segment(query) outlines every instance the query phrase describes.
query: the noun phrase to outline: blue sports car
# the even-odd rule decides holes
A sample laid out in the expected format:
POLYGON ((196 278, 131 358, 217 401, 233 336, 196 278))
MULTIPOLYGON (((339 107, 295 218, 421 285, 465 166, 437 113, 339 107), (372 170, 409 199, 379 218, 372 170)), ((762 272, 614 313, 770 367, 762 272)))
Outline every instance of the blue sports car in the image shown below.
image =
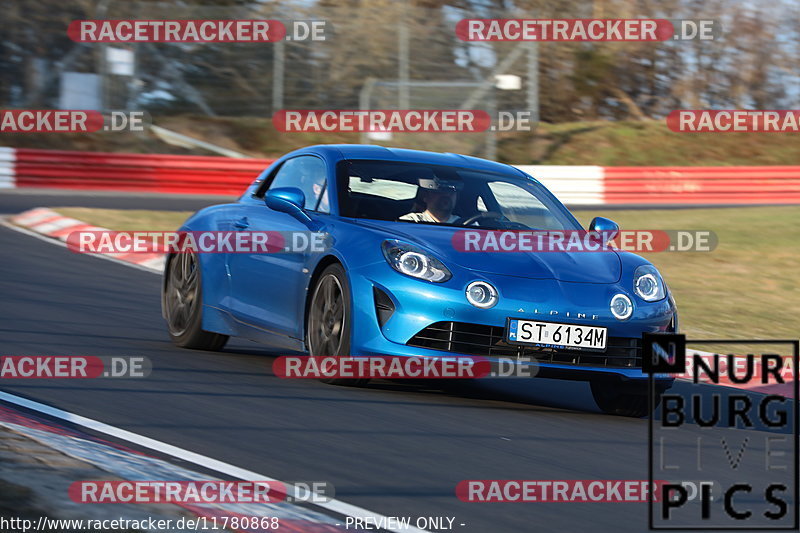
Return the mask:
MULTIPOLYGON (((639 417, 648 413, 647 376, 642 372, 641 337, 644 332, 678 332, 675 302, 656 268, 640 256, 624 251, 465 251, 462 231, 475 236, 526 231, 578 232, 584 230, 570 212, 536 179, 511 166, 467 156, 363 145, 318 145, 297 150, 278 159, 255 180, 235 203, 208 207, 191 216, 180 229, 195 232, 241 231, 326 234, 324 251, 305 249, 275 253, 184 253, 168 255, 163 282, 162 305, 171 338, 179 347, 219 351, 230 336, 246 337, 283 349, 306 351, 312 355, 354 355, 425 356, 479 355, 495 360, 512 358, 520 364, 535 362, 539 377, 589 381, 597 404, 604 412, 639 417)), ((617 233, 616 223, 597 216, 588 230, 617 233)), ((656 380, 657 388, 668 388, 672 382, 666 375, 656 380)), ((333 383, 357 385, 365 381, 332 379, 333 383)))

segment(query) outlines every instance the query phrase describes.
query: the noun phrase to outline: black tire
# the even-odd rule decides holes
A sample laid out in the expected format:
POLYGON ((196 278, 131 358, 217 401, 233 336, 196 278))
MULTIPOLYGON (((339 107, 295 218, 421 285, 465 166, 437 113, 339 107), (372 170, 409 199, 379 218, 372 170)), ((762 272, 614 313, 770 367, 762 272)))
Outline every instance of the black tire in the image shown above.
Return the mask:
MULTIPOLYGON (((306 332, 306 346, 310 356, 350 356, 351 336, 351 292, 346 274, 341 264, 335 263, 325 268, 317 280, 310 294, 306 332)), ((362 386, 369 382, 369 378, 320 378, 323 383, 347 386, 362 386)))
POLYGON ((221 334, 201 330, 202 318, 202 308, 201 271, 196 253, 188 252, 180 254, 169 255, 165 271, 164 292, 163 296, 164 314, 167 324, 168 332, 173 343, 184 348, 212 351, 218 351, 223 348, 229 337, 221 334))
MULTIPOLYGON (((599 380, 591 382, 591 390, 598 407, 606 414, 637 418, 641 418, 650 414, 648 398, 648 383, 630 382, 625 382, 621 380, 599 380)), ((667 388, 657 384, 655 402, 653 409, 657 408, 661 400, 660 394, 667 388)))

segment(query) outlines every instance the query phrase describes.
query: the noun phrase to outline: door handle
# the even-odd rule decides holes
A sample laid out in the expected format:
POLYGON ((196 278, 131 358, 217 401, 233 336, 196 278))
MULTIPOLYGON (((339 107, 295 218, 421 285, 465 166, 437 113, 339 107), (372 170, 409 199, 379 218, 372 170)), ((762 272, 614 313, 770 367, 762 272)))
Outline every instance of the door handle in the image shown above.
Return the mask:
POLYGON ((238 229, 244 229, 250 226, 248 219, 246 218, 248 217, 244 217, 234 222, 234 227, 238 229))

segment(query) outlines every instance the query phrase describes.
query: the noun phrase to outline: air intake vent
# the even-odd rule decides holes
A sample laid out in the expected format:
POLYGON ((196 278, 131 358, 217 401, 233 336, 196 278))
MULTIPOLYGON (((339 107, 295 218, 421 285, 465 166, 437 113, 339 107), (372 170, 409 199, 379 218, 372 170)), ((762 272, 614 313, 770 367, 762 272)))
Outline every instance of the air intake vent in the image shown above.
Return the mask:
POLYGON ((376 287, 373 287, 374 304, 375 304, 376 313, 379 325, 382 328, 395 311, 395 305, 386 293, 376 287))

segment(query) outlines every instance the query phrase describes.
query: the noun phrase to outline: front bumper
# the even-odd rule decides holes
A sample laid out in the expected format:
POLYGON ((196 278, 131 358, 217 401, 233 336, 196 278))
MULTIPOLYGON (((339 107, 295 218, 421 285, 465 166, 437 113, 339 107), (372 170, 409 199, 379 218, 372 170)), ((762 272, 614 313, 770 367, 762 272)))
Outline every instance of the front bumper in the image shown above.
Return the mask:
POLYGON ((461 272, 445 283, 433 284, 403 276, 384 263, 376 263, 349 273, 353 296, 353 325, 351 351, 353 355, 384 355, 437 357, 457 355, 481 355, 491 360, 514 359, 523 364, 533 357, 540 377, 583 380, 617 376, 629 379, 644 379, 648 376, 641 371, 641 333, 672 331, 676 310, 670 297, 654 303, 644 302, 618 284, 575 283, 497 275, 487 276, 461 272), (608 327, 608 347, 605 353, 511 346, 503 340, 508 317, 608 327), (469 283, 479 279, 490 282, 497 288, 500 299, 492 309, 478 309, 467 302, 464 291, 469 283), (620 292, 627 294, 634 303, 634 314, 624 322, 613 318, 609 308, 611 297, 620 292), (376 293, 383 304, 389 298, 393 310, 376 310, 376 293), (487 342, 481 331, 492 336, 485 349, 465 340, 487 342))

